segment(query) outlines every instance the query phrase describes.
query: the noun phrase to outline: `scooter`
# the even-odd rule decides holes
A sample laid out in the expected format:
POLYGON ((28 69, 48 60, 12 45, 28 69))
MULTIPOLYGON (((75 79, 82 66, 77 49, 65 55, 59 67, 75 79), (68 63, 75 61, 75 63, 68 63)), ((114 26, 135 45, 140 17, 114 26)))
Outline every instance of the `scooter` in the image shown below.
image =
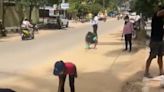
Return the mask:
POLYGON ((21 30, 22 34, 21 35, 22 40, 30 40, 34 39, 34 30, 32 28, 32 31, 29 31, 29 29, 23 28, 21 30))

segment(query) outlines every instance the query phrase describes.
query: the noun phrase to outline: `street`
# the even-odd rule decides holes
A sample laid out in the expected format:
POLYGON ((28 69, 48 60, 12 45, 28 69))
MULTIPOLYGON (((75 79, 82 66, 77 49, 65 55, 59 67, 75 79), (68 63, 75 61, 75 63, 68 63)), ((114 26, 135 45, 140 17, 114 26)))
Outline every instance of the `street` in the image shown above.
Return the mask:
POLYGON ((0 68, 0 92, 5 92, 9 90, 13 92, 164 92, 164 76, 162 72, 163 64, 162 58, 163 42, 162 38, 164 38, 163 32, 164 26, 163 20, 164 14, 164 0, 88 0, 0 0, 0 68), (95 34, 89 33, 94 31, 95 34), (54 29, 50 27, 58 27, 54 29), (38 28, 40 30, 35 33, 38 28), (58 64, 55 63, 59 60, 58 64), (31 40, 25 40, 27 39, 33 39, 31 40), (155 54, 157 57, 153 57, 155 54), (149 68, 150 61, 151 63, 149 68))
MULTIPOLYGON (((121 33, 123 25, 123 21, 118 21, 114 19, 109 19, 108 22, 100 22, 98 31, 99 35, 99 42, 97 48, 89 50, 85 49, 85 43, 84 39, 85 35, 88 31, 92 31, 92 27, 89 23, 83 24, 80 26, 74 25, 74 24, 67 29, 57 30, 52 30, 44 35, 39 33, 34 40, 22 41, 20 39, 10 40, 0 42, 0 48, 3 53, 0 53, 1 58, 0 77, 1 80, 0 85, 1 88, 10 88, 19 92, 56 92, 58 87, 58 78, 52 74, 54 63, 55 61, 60 60, 68 61, 72 62, 77 65, 78 77, 75 83, 76 88, 76 92, 150 92, 148 91, 142 91, 143 83, 143 75, 145 63, 145 60, 148 54, 148 48, 143 44, 138 43, 134 41, 133 44, 132 52, 123 52, 124 42, 121 38, 121 33)), ((66 92, 69 92, 68 78, 65 85, 66 92)), ((154 66, 152 66, 154 72, 155 74, 154 68, 156 70, 154 66)))
MULTIPOLYGON (((24 72, 24 71, 36 66, 37 65, 47 62, 48 59, 53 58, 60 53, 70 51, 79 44, 84 42, 85 35, 88 31, 92 31, 92 28, 90 24, 83 26, 80 28, 76 27, 76 28, 71 27, 67 29, 57 30, 52 30, 51 34, 46 35, 42 37, 39 37, 33 40, 24 41, 18 40, 10 42, 11 41, 5 42, 0 42, 0 52, 1 50, 0 57, 0 63, 1 67, 0 68, 1 72, 20 73, 24 72)), ((112 31, 116 31, 114 30, 117 29, 118 26, 122 25, 122 21, 118 21, 112 20, 108 22, 100 22, 100 23, 98 31, 99 35, 112 31)), ((10 75, 6 75, 0 74, 0 79, 8 77, 10 77, 10 75)), ((80 47, 83 48, 85 48, 85 43, 84 45, 80 47)))

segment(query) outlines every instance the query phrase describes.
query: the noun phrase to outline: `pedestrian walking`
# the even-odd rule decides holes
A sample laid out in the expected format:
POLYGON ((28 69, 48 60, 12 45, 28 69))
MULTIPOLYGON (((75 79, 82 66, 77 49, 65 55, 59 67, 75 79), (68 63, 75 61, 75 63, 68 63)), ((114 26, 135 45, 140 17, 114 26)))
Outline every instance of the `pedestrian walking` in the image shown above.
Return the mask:
POLYGON ((152 27, 151 31, 150 46, 149 44, 150 49, 150 53, 148 58, 146 62, 145 74, 143 75, 146 77, 152 77, 149 72, 149 68, 153 59, 156 58, 157 55, 157 60, 159 68, 159 75, 162 75, 163 73, 163 60, 162 56, 163 58, 164 45, 163 40, 164 34, 163 23, 164 25, 163 21, 164 13, 164 8, 163 8, 160 6, 158 6, 152 18, 151 29, 152 27))
POLYGON ((133 25, 134 24, 130 22, 129 17, 126 17, 126 19, 123 30, 123 34, 122 35, 124 36, 125 40, 125 47, 124 51, 128 50, 128 45, 129 47, 129 52, 131 52, 132 48, 132 35, 134 30, 133 25))
POLYGON ((69 92, 75 92, 75 85, 74 87, 75 78, 77 78, 77 72, 75 64, 74 64, 70 62, 64 62, 61 60, 62 61, 57 61, 54 66, 54 69, 53 74, 59 77, 59 81, 58 92, 65 92, 64 88, 66 77, 68 74, 69 76, 69 81, 70 89, 71 91, 69 92))

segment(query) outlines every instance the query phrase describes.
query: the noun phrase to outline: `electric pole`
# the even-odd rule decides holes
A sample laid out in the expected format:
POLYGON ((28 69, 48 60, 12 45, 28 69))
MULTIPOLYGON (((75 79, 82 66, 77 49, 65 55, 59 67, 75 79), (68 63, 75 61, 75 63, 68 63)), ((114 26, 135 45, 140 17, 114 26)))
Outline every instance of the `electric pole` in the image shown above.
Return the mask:
POLYGON ((103 7, 105 10, 105 0, 103 0, 103 7))
MULTIPOLYGON (((66 13, 64 8, 64 17, 66 17, 66 13)), ((63 5, 65 2, 65 0, 62 0, 63 5)))
POLYGON ((2 1, 2 24, 4 27, 5 19, 5 9, 4 0, 0 0, 2 1))
POLYGON ((0 0, 0 20, 2 20, 2 15, 3 7, 2 9, 3 5, 3 0, 0 0))

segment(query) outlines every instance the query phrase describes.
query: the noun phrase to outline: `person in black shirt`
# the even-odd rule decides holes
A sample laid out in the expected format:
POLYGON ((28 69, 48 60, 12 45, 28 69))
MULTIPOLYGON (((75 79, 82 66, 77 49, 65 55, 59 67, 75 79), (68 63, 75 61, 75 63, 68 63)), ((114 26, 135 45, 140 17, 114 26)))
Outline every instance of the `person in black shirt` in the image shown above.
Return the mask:
POLYGON ((151 75, 149 73, 149 68, 152 60, 158 56, 157 63, 158 61, 159 69, 159 75, 162 75, 163 73, 163 58, 162 60, 164 49, 163 39, 164 33, 163 25, 164 9, 160 6, 158 6, 158 7, 152 18, 152 22, 151 27, 152 27, 151 32, 150 47, 150 54, 147 60, 146 65, 145 72, 144 76, 147 77, 151 77, 151 75))

